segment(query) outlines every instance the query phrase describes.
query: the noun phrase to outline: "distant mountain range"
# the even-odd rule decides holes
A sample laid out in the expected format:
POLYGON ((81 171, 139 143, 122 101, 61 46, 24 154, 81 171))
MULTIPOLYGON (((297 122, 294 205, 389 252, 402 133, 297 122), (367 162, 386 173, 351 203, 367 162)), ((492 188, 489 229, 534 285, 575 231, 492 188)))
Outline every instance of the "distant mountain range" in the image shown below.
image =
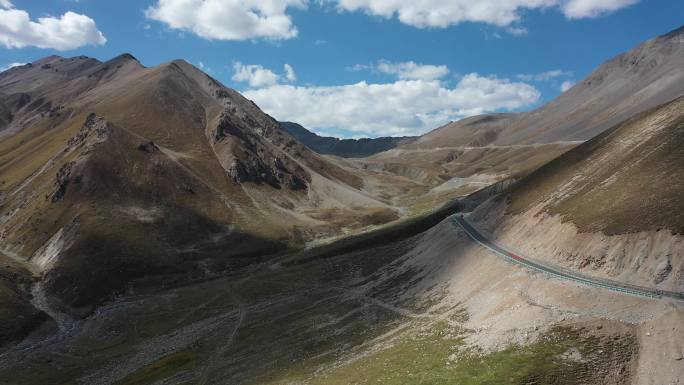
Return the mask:
POLYGON ((350 139, 342 139, 334 137, 328 137, 320 136, 308 130, 299 124, 291 122, 280 122, 281 127, 306 146, 319 153, 344 157, 365 157, 394 148, 401 145, 410 143, 418 138, 413 136, 397 137, 384 137, 372 138, 350 139))

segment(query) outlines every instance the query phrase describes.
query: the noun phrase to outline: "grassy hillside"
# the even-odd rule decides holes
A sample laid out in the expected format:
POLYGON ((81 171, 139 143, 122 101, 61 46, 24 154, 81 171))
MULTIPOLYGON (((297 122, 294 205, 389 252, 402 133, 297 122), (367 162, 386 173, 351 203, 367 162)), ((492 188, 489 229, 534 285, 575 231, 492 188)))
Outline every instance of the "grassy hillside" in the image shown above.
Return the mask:
POLYGON ((434 243, 454 244, 439 234, 460 238, 448 221, 428 230, 406 233, 405 239, 377 245, 358 243, 355 249, 347 250, 348 243, 302 251, 279 260, 235 270, 233 274, 190 285, 165 289, 153 294, 125 297, 108 304, 60 339, 38 343, 27 357, 13 350, 0 365, 0 374, 13 379, 16 385, 39 383, 48 385, 76 381, 97 383, 142 384, 164 381, 172 383, 301 384, 432 384, 436 383, 461 384, 602 384, 619 373, 615 384, 628 384, 631 377, 629 368, 636 358, 636 340, 630 331, 602 333, 580 325, 559 325, 545 330, 533 344, 515 344, 495 351, 485 351, 465 341, 477 332, 466 326, 470 316, 464 304, 449 302, 449 290, 441 285, 424 289, 441 265, 421 262, 434 258, 456 264, 469 249, 450 249, 443 255, 432 255, 434 243), (96 351, 85 361, 80 355, 96 351))
POLYGON ((684 202, 681 198, 681 193, 684 189, 684 153, 681 149, 684 144, 684 97, 637 115, 552 161, 513 186, 508 195, 509 202, 509 213, 519 213, 537 204, 543 204, 547 213, 560 215, 586 232, 603 232, 608 235, 653 230, 667 230, 677 234, 684 234, 684 202))

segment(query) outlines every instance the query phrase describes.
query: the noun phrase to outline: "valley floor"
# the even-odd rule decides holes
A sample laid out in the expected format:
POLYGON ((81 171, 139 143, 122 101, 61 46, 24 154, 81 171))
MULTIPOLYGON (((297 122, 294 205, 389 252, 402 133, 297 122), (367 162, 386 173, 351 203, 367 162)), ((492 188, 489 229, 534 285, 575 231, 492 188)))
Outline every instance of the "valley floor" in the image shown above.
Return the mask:
POLYGON ((75 383, 100 384, 369 384, 373 383, 412 384, 674 384, 684 380, 684 307, 675 302, 631 296, 551 278, 508 263, 477 244, 448 218, 429 230, 401 241, 338 254, 322 254, 312 250, 271 261, 233 274, 152 294, 127 296, 99 308, 93 315, 56 334, 40 330, 15 347, 0 354, 0 377, 12 384, 52 384, 75 383))

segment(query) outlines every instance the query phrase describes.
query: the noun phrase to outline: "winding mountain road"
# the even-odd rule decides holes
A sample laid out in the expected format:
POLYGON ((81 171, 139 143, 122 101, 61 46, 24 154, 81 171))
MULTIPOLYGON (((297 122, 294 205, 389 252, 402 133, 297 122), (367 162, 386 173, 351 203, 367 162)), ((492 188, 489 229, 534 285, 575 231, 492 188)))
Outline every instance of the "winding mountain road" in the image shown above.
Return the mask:
POLYGON ((672 299, 684 302, 684 293, 673 292, 639 286, 631 285, 615 281, 599 278, 587 276, 567 269, 531 260, 510 251, 489 239, 477 229, 462 215, 456 215, 452 217, 455 224, 465 231, 469 237, 487 249, 509 262, 558 278, 575 282, 586 285, 610 290, 622 293, 644 297, 660 299, 672 299))

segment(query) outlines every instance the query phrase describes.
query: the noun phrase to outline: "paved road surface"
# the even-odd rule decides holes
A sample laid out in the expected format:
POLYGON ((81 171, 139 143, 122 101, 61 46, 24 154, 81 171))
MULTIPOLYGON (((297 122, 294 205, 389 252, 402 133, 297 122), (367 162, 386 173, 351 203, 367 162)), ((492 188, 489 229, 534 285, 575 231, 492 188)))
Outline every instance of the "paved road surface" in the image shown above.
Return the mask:
POLYGON ((559 267, 541 263, 521 256, 512 252, 490 240, 478 230, 462 215, 454 215, 452 220, 467 233, 469 237, 484 247, 508 261, 555 277, 576 282, 587 285, 638 296, 662 299, 673 299, 684 302, 684 293, 673 292, 650 288, 626 284, 605 279, 591 277, 559 267))

